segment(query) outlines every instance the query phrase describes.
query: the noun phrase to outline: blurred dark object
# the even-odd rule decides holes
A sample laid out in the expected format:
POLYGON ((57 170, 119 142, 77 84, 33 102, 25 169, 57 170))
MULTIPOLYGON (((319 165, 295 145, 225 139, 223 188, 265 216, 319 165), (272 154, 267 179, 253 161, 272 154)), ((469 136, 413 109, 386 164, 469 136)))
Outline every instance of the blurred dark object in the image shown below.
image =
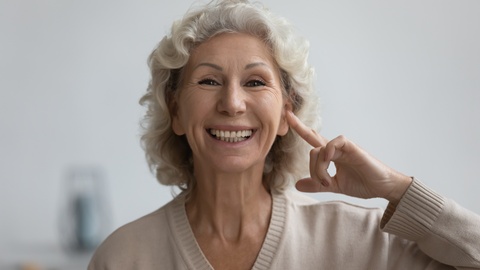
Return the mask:
POLYGON ((105 181, 104 174, 100 168, 96 167, 72 167, 68 169, 65 180, 64 195, 64 202, 61 214, 61 233, 60 237, 62 244, 67 250, 79 252, 94 250, 106 235, 110 226, 110 217, 107 208, 105 181))

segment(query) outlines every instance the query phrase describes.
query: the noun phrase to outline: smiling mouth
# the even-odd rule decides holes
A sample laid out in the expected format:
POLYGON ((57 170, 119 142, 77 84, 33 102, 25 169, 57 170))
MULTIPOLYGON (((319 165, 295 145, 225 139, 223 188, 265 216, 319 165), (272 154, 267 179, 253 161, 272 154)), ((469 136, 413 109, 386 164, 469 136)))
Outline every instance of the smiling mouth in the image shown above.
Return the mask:
POLYGON ((228 131, 212 129, 207 130, 210 135, 218 140, 234 143, 235 142, 240 142, 246 140, 250 138, 254 132, 254 130, 246 130, 232 131, 228 131))

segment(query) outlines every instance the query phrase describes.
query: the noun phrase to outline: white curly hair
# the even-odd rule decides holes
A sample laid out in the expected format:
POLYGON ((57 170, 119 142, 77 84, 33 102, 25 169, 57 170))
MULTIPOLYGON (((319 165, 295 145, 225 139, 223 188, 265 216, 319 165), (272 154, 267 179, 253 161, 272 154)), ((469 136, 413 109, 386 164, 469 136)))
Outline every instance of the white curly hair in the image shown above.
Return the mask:
MULTIPOLYGON (((222 33, 245 33, 259 38, 269 47, 281 73, 282 90, 285 97, 290 100, 294 113, 308 126, 318 130, 320 122, 318 111, 318 101, 313 88, 314 70, 307 62, 309 45, 306 40, 295 35, 293 28, 284 18, 275 15, 258 3, 253 3, 246 0, 218 0, 189 10, 183 18, 174 22, 171 29, 171 33, 163 38, 150 55, 148 61, 151 72, 151 79, 146 93, 139 102, 148 109, 142 122, 143 132, 141 140, 150 168, 154 171, 159 182, 163 184, 177 186, 187 194, 195 187, 196 180, 193 174, 193 164, 192 153, 185 136, 177 136, 172 129, 172 102, 177 94, 180 76, 193 48, 215 36, 222 33)), ((267 156, 264 169, 264 179, 272 189, 281 191, 295 180, 305 176, 308 172, 308 152, 310 148, 301 138, 290 129, 286 135, 277 137, 267 156)))

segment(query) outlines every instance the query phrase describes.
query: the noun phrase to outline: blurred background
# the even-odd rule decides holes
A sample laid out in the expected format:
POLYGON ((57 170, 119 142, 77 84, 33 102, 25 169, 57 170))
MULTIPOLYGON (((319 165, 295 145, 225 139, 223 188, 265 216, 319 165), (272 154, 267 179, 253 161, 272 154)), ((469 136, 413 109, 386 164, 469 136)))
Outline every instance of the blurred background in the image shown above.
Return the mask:
MULTIPOLYGON (((168 31, 173 20, 181 17, 193 2, 154 0, 128 1, 0 0, 0 269, 85 269, 94 247, 109 233, 124 224, 157 209, 172 198, 171 189, 159 185, 148 169, 139 142, 139 122, 144 112, 138 101, 145 91, 149 78, 146 59, 156 44, 168 31)), ((397 1, 363 0, 308 1, 264 0, 266 6, 290 20, 311 43, 310 59, 317 72, 316 87, 322 99, 323 135, 329 138, 344 134, 384 162, 400 171, 417 177, 434 189, 475 212, 480 213, 479 191, 480 137, 480 1, 413 0, 397 1)), ((345 200, 369 206, 385 207, 386 203, 380 199, 360 200, 333 194, 312 194, 320 200, 345 200)))

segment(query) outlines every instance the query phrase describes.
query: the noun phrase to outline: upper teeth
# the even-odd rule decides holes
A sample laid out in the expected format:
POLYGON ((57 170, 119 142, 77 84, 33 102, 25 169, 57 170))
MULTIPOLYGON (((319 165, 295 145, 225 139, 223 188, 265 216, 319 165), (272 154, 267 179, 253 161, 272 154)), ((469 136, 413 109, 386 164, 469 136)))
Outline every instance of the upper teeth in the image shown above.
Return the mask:
POLYGON ((235 142, 239 141, 244 140, 252 135, 253 131, 251 130, 231 131, 226 131, 220 130, 210 129, 210 133, 215 136, 219 139, 224 141, 235 142))

